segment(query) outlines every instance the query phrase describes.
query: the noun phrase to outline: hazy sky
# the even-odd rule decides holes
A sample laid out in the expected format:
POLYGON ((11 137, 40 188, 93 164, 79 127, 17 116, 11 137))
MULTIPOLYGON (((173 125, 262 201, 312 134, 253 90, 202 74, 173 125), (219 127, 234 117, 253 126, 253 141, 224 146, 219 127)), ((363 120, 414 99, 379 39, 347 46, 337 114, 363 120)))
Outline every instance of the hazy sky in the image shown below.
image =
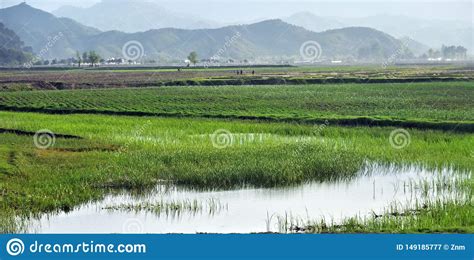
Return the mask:
MULTIPOLYGON (((472 23, 474 10, 472 0, 361 0, 282 0, 161 0, 125 0, 129 1, 147 1, 154 2, 172 11, 186 13, 193 13, 198 16, 223 22, 244 21, 265 18, 275 18, 288 16, 296 12, 309 11, 321 16, 348 17, 357 17, 384 14, 404 15, 429 19, 440 19, 461 20, 472 23)), ((52 11, 64 5, 69 5, 85 7, 90 6, 101 0, 28 0, 27 3, 35 7, 48 11, 52 11)), ((6 7, 23 2, 22 0, 0 0, 0 7, 6 7)), ((109 1, 125 1, 123 0, 105 0, 109 1)))

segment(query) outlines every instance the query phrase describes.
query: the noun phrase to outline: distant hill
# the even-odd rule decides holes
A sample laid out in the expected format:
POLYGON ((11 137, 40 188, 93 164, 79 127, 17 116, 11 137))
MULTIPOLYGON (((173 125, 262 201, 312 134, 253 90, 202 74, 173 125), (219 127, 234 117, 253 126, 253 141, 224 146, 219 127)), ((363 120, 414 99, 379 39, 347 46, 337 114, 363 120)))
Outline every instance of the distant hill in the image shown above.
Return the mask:
POLYGON ((116 31, 107 32, 91 37, 88 48, 97 50, 105 56, 120 56, 124 44, 130 41, 139 41, 143 47, 144 53, 148 58, 158 58, 170 60, 175 59, 183 60, 192 51, 196 51, 200 58, 210 58, 224 50, 219 56, 223 58, 263 60, 278 60, 283 57, 301 60, 300 49, 305 42, 315 41, 320 44, 321 59, 341 59, 348 58, 360 60, 382 60, 396 52, 401 47, 401 42, 387 34, 368 28, 347 28, 327 31, 322 33, 316 33, 297 26, 291 25, 279 20, 269 20, 249 25, 230 26, 217 29, 186 30, 169 28, 165 29, 152 30, 142 33, 129 34, 116 31), (227 43, 230 47, 225 47, 227 43))
POLYGON ((20 65, 28 61, 29 56, 31 56, 31 48, 23 46, 24 44, 17 35, 13 31, 8 29, 0 22, 0 65, 20 65))
POLYGON ((68 18, 58 18, 51 14, 22 3, 18 5, 3 9, 0 9, 0 21, 7 27, 14 31, 26 44, 32 47, 34 52, 38 54, 42 52, 42 58, 47 59, 69 56, 73 55, 76 49, 82 49, 84 42, 90 36, 100 34, 99 30, 82 25, 68 18))
POLYGON ((348 23, 360 26, 368 26, 391 34, 396 37, 402 37, 407 36, 430 47, 440 48, 441 45, 462 45, 467 48, 472 52, 474 49, 473 34, 474 36, 474 28, 472 23, 438 20, 425 20, 411 17, 395 15, 376 15, 371 17, 347 19, 344 23, 348 23))
POLYGON ((95 50, 104 58, 117 57, 124 57, 123 48, 128 42, 139 42, 139 49, 145 59, 176 60, 184 60, 191 51, 196 51, 201 59, 207 59, 217 56, 224 59, 230 58, 235 59, 268 60, 277 61, 283 59, 302 60, 301 49, 308 43, 313 44, 315 40, 319 45, 309 49, 309 55, 315 54, 321 59, 383 60, 400 50, 401 42, 387 34, 370 28, 355 27, 332 30, 318 33, 278 20, 269 20, 253 24, 231 26, 215 29, 197 29, 193 30, 168 28, 135 33, 128 33, 117 31, 101 32, 93 28, 84 26, 72 20, 65 18, 58 18, 50 14, 24 4, 0 10, 0 16, 28 45, 32 45, 36 54, 47 47, 47 58, 51 57, 58 58, 72 57, 76 50, 80 51, 95 50), (60 33, 64 34, 53 44, 47 44, 60 33), (310 53, 316 48, 316 53, 310 53))
POLYGON ((170 27, 177 28, 187 29, 210 28, 217 27, 216 23, 205 19, 186 14, 180 14, 169 11, 154 3, 150 2, 126 0, 105 0, 87 8, 83 8, 68 6, 62 7, 52 13, 59 17, 68 17, 86 25, 98 28, 104 31, 115 30, 126 32, 137 32, 170 27))
POLYGON ((304 27, 309 30, 317 31, 321 31, 351 26, 357 26, 368 27, 383 31, 395 37, 400 38, 408 37, 419 43, 418 46, 413 46, 419 50, 424 49, 423 45, 429 48, 440 48, 442 44, 449 45, 461 45, 467 48, 472 53, 474 50, 474 27, 472 23, 437 20, 427 20, 404 16, 389 15, 387 14, 356 18, 346 18, 324 17, 315 15, 309 12, 297 13, 289 17, 283 19, 288 23, 304 27))

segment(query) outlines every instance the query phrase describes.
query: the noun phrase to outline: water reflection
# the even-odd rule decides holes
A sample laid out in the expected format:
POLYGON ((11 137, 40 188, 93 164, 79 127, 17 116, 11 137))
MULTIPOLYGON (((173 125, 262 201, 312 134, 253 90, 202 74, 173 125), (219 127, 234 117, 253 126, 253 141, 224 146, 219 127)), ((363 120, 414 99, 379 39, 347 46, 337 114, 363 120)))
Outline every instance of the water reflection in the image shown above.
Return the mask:
POLYGON ((349 180, 332 182, 311 182, 294 187, 265 189, 261 188, 245 188, 227 191, 212 190, 202 191, 161 184, 148 194, 132 195, 126 193, 110 195, 100 202, 86 204, 71 212, 52 215, 45 215, 38 219, 30 222, 29 232, 48 233, 123 233, 130 232, 130 228, 123 223, 134 222, 133 233, 242 233, 278 231, 278 219, 271 216, 283 216, 287 215, 314 220, 321 218, 337 222, 344 218, 356 215, 382 214, 387 207, 394 204, 404 207, 412 207, 426 200, 435 199, 450 200, 464 195, 457 188, 460 182, 469 177, 450 168, 439 170, 431 170, 415 165, 398 166, 393 164, 368 163, 355 177, 349 180))

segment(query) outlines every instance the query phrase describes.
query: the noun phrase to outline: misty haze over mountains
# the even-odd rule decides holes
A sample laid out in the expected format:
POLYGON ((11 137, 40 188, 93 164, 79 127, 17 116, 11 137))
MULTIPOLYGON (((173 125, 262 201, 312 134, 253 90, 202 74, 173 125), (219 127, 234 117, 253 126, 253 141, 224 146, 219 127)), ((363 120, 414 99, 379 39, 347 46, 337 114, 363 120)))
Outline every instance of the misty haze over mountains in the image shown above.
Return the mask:
MULTIPOLYGON (((473 52, 473 22, 430 20, 399 15, 375 15, 364 17, 351 17, 319 16, 309 12, 297 12, 287 16, 267 17, 250 21, 244 20, 251 16, 242 17, 243 21, 229 22, 232 18, 225 20, 212 20, 215 15, 211 11, 221 5, 196 7, 190 3, 188 8, 176 8, 184 2, 177 2, 164 7, 154 2, 125 0, 103 0, 88 7, 61 6, 52 14, 32 7, 25 3, 0 10, 0 22, 16 33, 26 46, 31 46, 35 53, 43 51, 41 58, 48 59, 73 57, 77 51, 95 50, 105 57, 121 57, 123 45, 130 41, 139 41, 146 51, 144 57, 148 59, 171 60, 183 60, 190 51, 197 51, 201 58, 209 58, 220 52, 228 43, 230 37, 239 36, 221 56, 227 59, 263 59, 276 61, 280 59, 290 60, 299 56, 299 47, 306 41, 317 41, 324 51, 321 55, 323 59, 368 61, 385 60, 396 53, 397 58, 408 58, 425 54, 429 48, 439 49, 443 45, 461 45, 473 52), (51 38, 56 39, 52 47, 44 50, 51 42, 51 38), (208 8, 210 12, 204 12, 199 8, 208 8)), ((273 1, 254 2, 255 8, 265 3, 270 9, 275 8, 273 1)), ((261 15, 269 15, 264 10, 261 15)))
POLYGON ((192 29, 206 29, 219 27, 219 23, 208 20, 189 14, 174 12, 167 9, 154 3, 141 1, 127 1, 105 0, 88 8, 84 8, 69 6, 64 6, 53 12, 53 14, 59 17, 65 17, 73 19, 83 24, 97 28, 104 31, 116 30, 130 33, 146 31, 153 29, 169 28, 192 29))
MULTIPOLYGON (((425 20, 455 20, 463 22, 472 23, 472 1, 468 0, 241 0, 237 1, 233 0, 108 0, 117 3, 126 1, 154 3, 173 12, 193 14, 212 20, 226 23, 245 22, 268 19, 279 17, 286 17, 298 12, 311 12, 321 17, 358 18, 382 15, 408 16, 425 20)), ((88 8, 104 0, 27 0, 28 4, 36 8, 49 12, 53 12, 61 7, 70 6, 88 8)), ((4 8, 22 3, 24 0, 0 0, 0 8, 4 8)))
MULTIPOLYGON (((430 19, 425 19, 400 15, 381 14, 362 17, 352 17, 336 16, 332 17, 316 15, 310 11, 319 9, 310 8, 308 12, 298 12, 288 16, 273 15, 269 14, 264 10, 280 3, 276 1, 256 2, 252 4, 243 3, 241 8, 254 9, 263 13, 260 19, 246 20, 245 16, 240 20, 229 22, 230 17, 225 20, 212 20, 216 12, 228 13, 219 4, 212 2, 208 5, 186 8, 180 5, 180 2, 174 3, 160 1, 156 2, 146 1, 118 0, 101 0, 103 1, 87 8, 81 8, 69 6, 62 7, 53 12, 56 16, 71 18, 83 24, 97 28, 104 31, 111 30, 118 30, 126 32, 138 32, 169 27, 185 29, 207 29, 220 27, 228 25, 246 24, 269 19, 280 19, 291 24, 297 25, 316 32, 353 26, 370 27, 387 33, 397 38, 409 37, 429 47, 438 48, 443 44, 448 45, 463 45, 472 51, 474 30, 471 15, 471 23, 460 13, 457 18, 462 20, 441 20, 436 16, 430 19), (199 11, 199 7, 209 9, 199 11)), ((319 6, 330 5, 338 5, 342 8, 350 3, 339 3, 323 3, 319 6)))
POLYGON ((145 59, 176 60, 184 60, 190 52, 195 51, 203 58, 210 58, 219 53, 223 46, 227 46, 232 38, 232 48, 228 48, 220 54, 221 58, 246 59, 257 59, 269 61, 277 61, 284 57, 288 59, 300 57, 300 46, 307 41, 317 41, 324 52, 320 56, 327 59, 378 60, 385 59, 402 47, 402 43, 388 34, 369 28, 353 27, 316 33, 297 26, 286 23, 281 20, 268 20, 254 24, 229 26, 216 29, 207 29, 191 30, 168 28, 149 30, 145 32, 129 33, 118 31, 107 31, 103 32, 80 24, 69 18, 59 18, 49 13, 33 8, 26 4, 22 4, 0 10, 0 21, 17 33, 36 53, 48 46, 48 51, 43 58, 64 58, 73 57, 77 51, 95 50, 104 57, 122 57, 122 47, 129 42, 138 41, 144 50, 145 59), (51 44, 52 38, 56 40, 51 44))

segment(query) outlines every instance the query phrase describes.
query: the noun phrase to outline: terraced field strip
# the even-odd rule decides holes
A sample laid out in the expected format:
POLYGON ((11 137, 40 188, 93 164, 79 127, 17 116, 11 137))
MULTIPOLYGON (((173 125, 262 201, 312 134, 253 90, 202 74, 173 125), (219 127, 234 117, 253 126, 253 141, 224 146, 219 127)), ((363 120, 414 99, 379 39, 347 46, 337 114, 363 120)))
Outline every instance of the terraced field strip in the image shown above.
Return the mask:
POLYGON ((435 83, 388 84, 346 84, 312 85, 234 86, 206 87, 172 87, 86 90, 42 91, 0 92, 0 109, 8 111, 36 112, 62 114, 80 113, 145 116, 194 117, 292 122, 311 124, 328 122, 329 124, 346 125, 395 126, 428 129, 437 129, 474 132, 474 110, 471 103, 474 98, 474 84, 467 82, 437 82, 435 83))

